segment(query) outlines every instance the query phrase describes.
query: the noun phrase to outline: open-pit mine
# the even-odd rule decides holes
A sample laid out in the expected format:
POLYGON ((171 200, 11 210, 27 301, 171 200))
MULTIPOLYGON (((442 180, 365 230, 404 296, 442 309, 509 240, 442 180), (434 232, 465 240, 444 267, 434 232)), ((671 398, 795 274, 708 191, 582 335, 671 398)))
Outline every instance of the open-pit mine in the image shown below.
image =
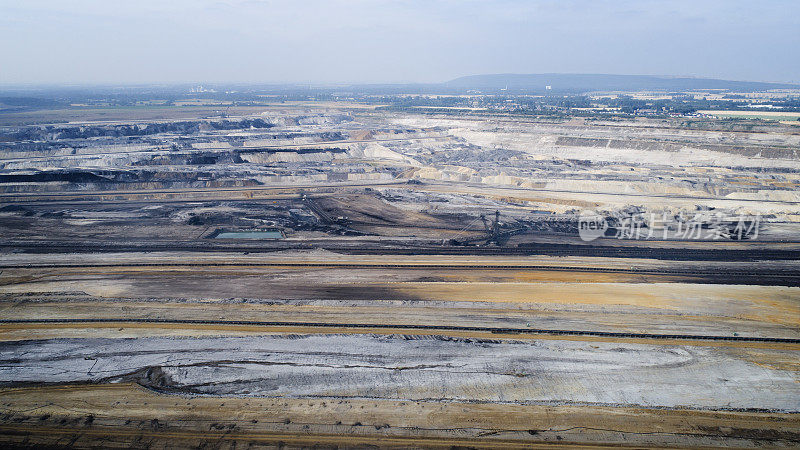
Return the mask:
POLYGON ((494 108, 490 97, 453 97, 481 105, 430 107, 402 96, 259 100, 222 103, 194 95, 195 100, 156 106, 79 105, 7 110, 0 120, 0 446, 32 447, 383 447, 512 448, 545 445, 661 447, 797 447, 800 438, 800 127, 790 122, 706 115, 598 114, 575 109, 554 114, 494 108))

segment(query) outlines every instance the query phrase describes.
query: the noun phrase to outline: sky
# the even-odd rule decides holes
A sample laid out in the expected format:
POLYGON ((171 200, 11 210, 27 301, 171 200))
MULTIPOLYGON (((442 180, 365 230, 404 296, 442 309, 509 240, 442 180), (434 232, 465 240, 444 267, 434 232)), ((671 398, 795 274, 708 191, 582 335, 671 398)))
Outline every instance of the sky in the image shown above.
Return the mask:
POLYGON ((0 0, 0 84, 274 83, 373 83, 440 82, 466 75, 496 73, 591 73, 684 76, 800 83, 800 0, 260 0, 0 0))

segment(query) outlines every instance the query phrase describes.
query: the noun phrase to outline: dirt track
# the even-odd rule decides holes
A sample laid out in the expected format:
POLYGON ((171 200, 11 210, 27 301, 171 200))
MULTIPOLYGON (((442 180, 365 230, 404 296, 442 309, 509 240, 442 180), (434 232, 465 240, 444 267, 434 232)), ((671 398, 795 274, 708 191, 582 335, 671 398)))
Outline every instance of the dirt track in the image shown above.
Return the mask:
POLYGON ((68 442, 80 447, 91 445, 126 446, 133 442, 158 446, 180 441, 181 445, 194 446, 210 441, 228 445, 268 444, 303 445, 374 445, 407 448, 411 446, 450 448, 454 445, 477 446, 484 448, 528 448, 532 445, 580 445, 590 441, 595 446, 670 446, 693 447, 726 445, 744 446, 756 443, 771 445, 790 445, 800 439, 797 415, 705 411, 656 410, 583 406, 516 406, 512 408, 494 404, 417 402, 357 399, 344 400, 181 397, 159 395, 130 384, 96 386, 80 385, 6 389, 1 390, 3 400, 15 406, 4 410, 11 420, 0 428, 6 442, 41 444, 68 442), (659 431, 651 432, 652 423, 658 423, 659 431))

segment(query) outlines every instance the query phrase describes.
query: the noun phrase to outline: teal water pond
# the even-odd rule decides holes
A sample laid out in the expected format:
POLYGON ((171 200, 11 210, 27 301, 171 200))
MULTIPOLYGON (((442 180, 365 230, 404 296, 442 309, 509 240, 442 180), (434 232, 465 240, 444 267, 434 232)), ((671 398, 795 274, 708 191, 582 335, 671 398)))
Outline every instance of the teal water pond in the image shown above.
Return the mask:
POLYGON ((282 239, 284 235, 279 231, 271 231, 252 231, 230 232, 222 232, 215 237, 217 239, 252 239, 256 240, 263 239, 282 239))

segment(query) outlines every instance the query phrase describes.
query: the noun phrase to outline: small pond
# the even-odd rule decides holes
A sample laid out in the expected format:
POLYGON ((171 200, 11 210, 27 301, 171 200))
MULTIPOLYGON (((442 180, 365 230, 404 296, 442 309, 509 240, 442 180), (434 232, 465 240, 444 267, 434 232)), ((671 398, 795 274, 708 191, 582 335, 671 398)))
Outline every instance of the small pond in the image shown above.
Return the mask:
POLYGON ((266 230, 262 231, 242 231, 222 232, 215 236, 216 239, 252 239, 256 240, 263 239, 281 239, 284 237, 280 231, 272 230, 266 230))

